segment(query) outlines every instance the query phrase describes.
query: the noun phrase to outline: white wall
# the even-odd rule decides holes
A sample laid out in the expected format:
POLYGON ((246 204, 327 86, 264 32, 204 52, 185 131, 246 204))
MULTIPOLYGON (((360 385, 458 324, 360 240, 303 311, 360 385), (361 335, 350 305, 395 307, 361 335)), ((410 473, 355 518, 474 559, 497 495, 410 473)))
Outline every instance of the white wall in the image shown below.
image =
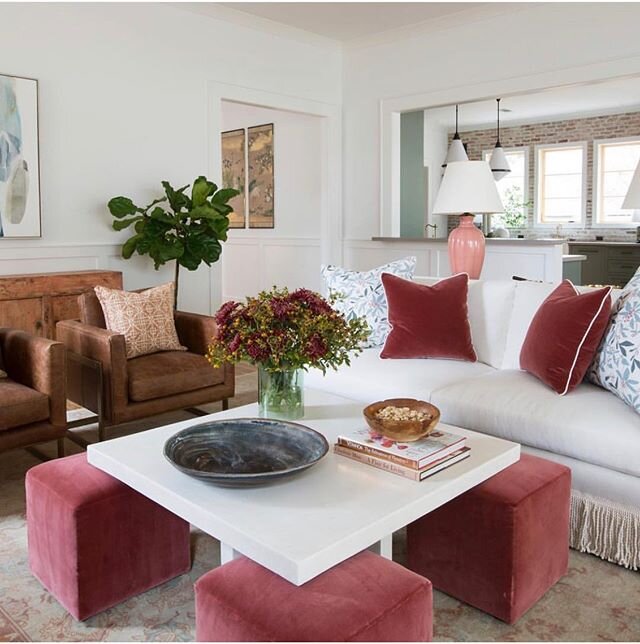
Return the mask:
MULTIPOLYGON (((13 273, 103 267, 124 270, 126 287, 136 287, 171 279, 171 270, 156 275, 148 258, 136 258, 127 263, 119 258, 119 245, 127 234, 113 232, 105 202, 119 193, 144 203, 156 196, 163 178, 180 185, 210 171, 212 136, 219 137, 219 131, 211 132, 207 84, 213 81, 330 104, 341 103, 341 55, 337 48, 311 40, 275 35, 162 4, 4 4, 0 4, 0 72, 39 79, 40 95, 40 147, 43 239, 34 241, 0 240, 0 273, 13 273)), ((202 269, 194 275, 185 273, 181 303, 187 309, 209 311, 214 282, 220 279, 218 267, 213 271, 202 269)))
POLYGON ((524 77, 531 77, 531 89, 538 87, 534 75, 545 76, 545 82, 574 68, 606 62, 610 68, 618 67, 622 75, 630 70, 623 60, 640 55, 640 41, 636 36, 640 7, 637 3, 562 4, 526 4, 501 15, 392 42, 344 51, 344 135, 344 176, 343 187, 345 252, 353 240, 366 240, 379 233, 380 213, 380 146, 381 100, 448 90, 449 99, 473 94, 473 86, 494 83, 496 90, 524 77))
POLYGON ((231 230, 224 251, 222 286, 223 300, 243 298, 275 284, 292 288, 303 286, 320 289, 320 252, 322 185, 322 118, 300 113, 258 107, 235 102, 223 101, 221 119, 223 131, 243 128, 268 123, 274 123, 274 158, 275 208, 274 229, 259 229, 231 230))

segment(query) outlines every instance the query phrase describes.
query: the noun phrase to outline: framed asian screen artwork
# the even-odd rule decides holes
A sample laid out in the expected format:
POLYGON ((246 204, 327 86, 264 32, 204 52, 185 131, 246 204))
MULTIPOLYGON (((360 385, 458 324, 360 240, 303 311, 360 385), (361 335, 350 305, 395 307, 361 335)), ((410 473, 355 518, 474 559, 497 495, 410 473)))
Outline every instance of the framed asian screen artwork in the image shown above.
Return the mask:
POLYGON ((222 183, 224 188, 235 188, 240 194, 234 197, 228 202, 233 209, 229 216, 229 228, 245 228, 246 222, 245 174, 245 129, 238 129, 221 133, 222 163, 222 183))
POLYGON ((249 228, 274 228, 274 124, 266 124, 248 128, 247 164, 248 168, 248 206, 249 228))
POLYGON ((38 88, 38 80, 0 74, 0 239, 21 238, 37 238, 41 236, 41 216, 39 163, 38 88))

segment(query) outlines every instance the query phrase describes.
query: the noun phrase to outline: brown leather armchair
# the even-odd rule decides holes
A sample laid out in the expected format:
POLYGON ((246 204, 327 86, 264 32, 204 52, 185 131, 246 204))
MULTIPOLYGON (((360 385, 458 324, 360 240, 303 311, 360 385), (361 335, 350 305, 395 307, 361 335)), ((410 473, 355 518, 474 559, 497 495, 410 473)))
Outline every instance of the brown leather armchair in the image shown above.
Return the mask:
POLYGON ((3 369, 9 377, 0 379, 0 451, 31 446, 37 443, 58 440, 58 456, 64 455, 63 438, 66 432, 65 355, 64 344, 35 336, 20 330, 1 328, 0 333, 0 353, 2 357, 3 369))
POLYGON ((80 296, 81 321, 62 321, 57 324, 57 337, 68 349, 67 372, 67 398, 98 414, 99 441, 103 439, 107 427, 175 410, 191 408, 198 405, 219 401, 227 408, 229 398, 234 395, 235 371, 231 365, 215 369, 205 359, 208 344, 217 331, 212 317, 191 313, 175 311, 175 320, 178 337, 188 351, 168 351, 126 359, 124 335, 107 330, 101 306, 94 292, 90 291, 80 296), (98 372, 90 367, 88 362, 98 367, 98 372))

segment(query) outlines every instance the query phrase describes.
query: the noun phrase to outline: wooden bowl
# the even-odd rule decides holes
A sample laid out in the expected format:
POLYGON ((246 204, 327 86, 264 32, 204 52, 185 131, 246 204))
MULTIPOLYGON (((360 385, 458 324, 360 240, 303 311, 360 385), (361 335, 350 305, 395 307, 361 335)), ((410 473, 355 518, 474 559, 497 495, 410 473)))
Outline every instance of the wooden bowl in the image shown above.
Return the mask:
POLYGON ((399 442, 412 442, 427 436, 434 430, 440 419, 440 412, 438 408, 427 402, 409 398, 399 398, 375 402, 367 406, 363 411, 364 416, 371 430, 386 437, 399 442), (430 418, 423 420, 384 420, 377 418, 376 413, 387 406, 406 407, 429 414, 430 418))

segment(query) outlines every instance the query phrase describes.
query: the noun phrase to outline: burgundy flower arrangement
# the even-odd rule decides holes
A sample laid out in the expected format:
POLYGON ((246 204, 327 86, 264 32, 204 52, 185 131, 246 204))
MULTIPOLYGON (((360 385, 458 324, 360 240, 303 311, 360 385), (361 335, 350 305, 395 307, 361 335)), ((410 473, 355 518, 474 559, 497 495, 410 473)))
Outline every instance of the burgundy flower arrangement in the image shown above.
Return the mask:
POLYGON ((320 369, 324 372, 329 368, 335 368, 350 361, 350 354, 361 351, 360 345, 369 333, 366 322, 359 318, 349 320, 333 309, 330 303, 319 294, 307 289, 300 289, 290 292, 285 288, 279 289, 274 287, 269 291, 263 291, 255 297, 249 297, 244 304, 231 301, 224 304, 216 314, 217 336, 213 338, 209 347, 208 358, 212 365, 218 367, 227 362, 232 363, 244 361, 260 365, 268 371, 279 371, 313 367, 320 369))

